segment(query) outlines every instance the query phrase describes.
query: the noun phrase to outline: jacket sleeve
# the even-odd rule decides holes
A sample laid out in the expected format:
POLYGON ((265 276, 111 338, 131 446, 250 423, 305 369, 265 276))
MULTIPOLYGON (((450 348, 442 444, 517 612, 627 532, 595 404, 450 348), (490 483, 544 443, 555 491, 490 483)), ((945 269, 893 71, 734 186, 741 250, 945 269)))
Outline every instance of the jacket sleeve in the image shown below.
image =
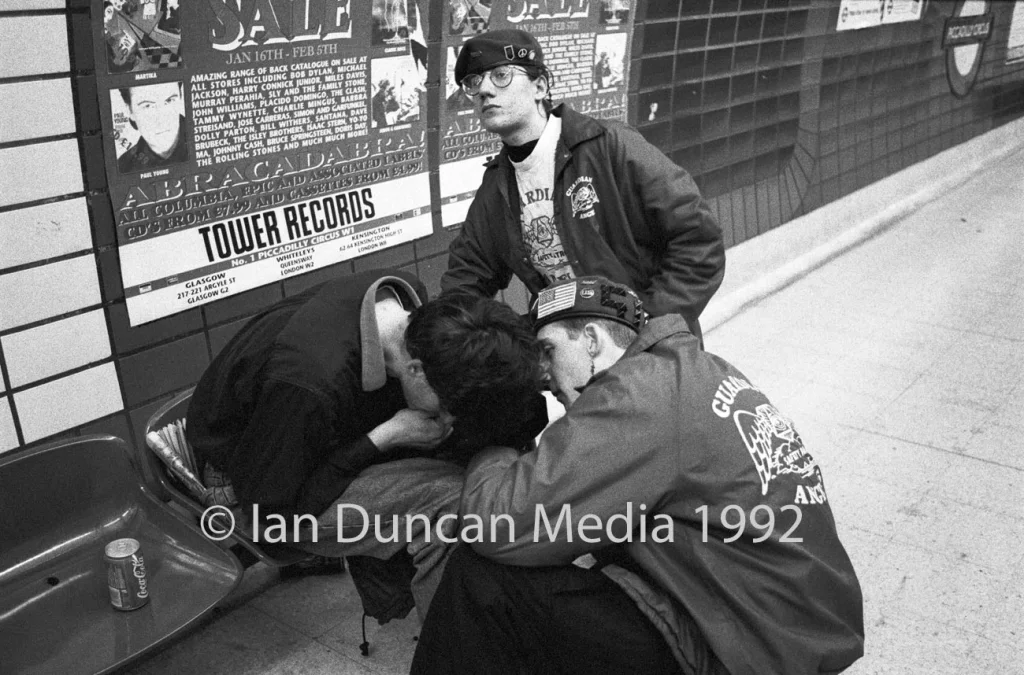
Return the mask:
POLYGON ((442 292, 452 289, 462 289, 490 299, 509 285, 512 273, 496 249, 495 242, 499 234, 496 230, 503 227, 503 222, 488 217, 485 202, 487 191, 485 181, 471 205, 460 232, 449 247, 448 269, 443 275, 440 282, 442 292))
POLYGON ((327 404, 311 392, 286 382, 268 380, 263 387, 252 417, 234 453, 234 466, 228 468, 239 498, 246 503, 257 503, 269 511, 283 515, 304 514, 319 515, 335 501, 356 476, 379 457, 379 451, 365 434, 346 434, 331 421, 327 404))
POLYGON ((655 511, 662 496, 668 493, 677 471, 677 452, 670 441, 674 417, 665 405, 643 404, 643 392, 630 391, 618 378, 607 374, 590 385, 564 416, 552 424, 542 435, 537 449, 521 456, 507 448, 491 448, 478 455, 469 466, 461 502, 464 538, 481 554, 506 564, 533 566, 568 564, 580 555, 623 541, 645 517, 649 527, 655 523, 646 515, 655 511), (479 524, 480 537, 472 529, 479 524))
POLYGON ((721 231, 690 175, 644 139, 638 132, 627 127, 619 127, 610 136, 616 147, 617 165, 625 167, 627 181, 640 196, 646 217, 664 248, 659 269, 652 278, 646 305, 649 312, 655 316, 678 312, 689 320, 695 322, 721 284, 725 268, 725 254, 721 231))

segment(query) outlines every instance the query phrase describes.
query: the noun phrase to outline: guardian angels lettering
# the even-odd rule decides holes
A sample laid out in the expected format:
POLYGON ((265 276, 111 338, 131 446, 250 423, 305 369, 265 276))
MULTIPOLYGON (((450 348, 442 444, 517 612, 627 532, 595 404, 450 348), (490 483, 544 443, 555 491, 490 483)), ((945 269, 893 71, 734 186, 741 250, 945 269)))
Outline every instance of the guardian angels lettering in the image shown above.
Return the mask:
POLYGON ((735 376, 729 376, 720 383, 712 399, 711 408, 718 417, 728 419, 731 415, 754 464, 761 483, 762 495, 767 495, 771 482, 782 475, 792 474, 798 477, 793 499, 793 504, 806 504, 825 503, 827 500, 819 467, 805 448, 802 440, 790 421, 768 402, 758 405, 753 412, 746 410, 731 411, 740 393, 746 390, 757 392, 761 391, 745 379, 735 376))

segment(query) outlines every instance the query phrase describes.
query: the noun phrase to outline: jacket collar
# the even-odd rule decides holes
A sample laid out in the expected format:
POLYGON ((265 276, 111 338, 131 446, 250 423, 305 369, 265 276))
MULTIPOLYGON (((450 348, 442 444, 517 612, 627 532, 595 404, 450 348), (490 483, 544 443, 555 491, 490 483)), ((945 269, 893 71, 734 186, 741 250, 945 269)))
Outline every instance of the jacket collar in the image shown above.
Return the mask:
POLYGON ((678 334, 686 334, 692 336, 684 318, 677 314, 670 314, 650 319, 647 324, 641 331, 636 339, 626 351, 623 358, 646 351, 659 342, 671 336, 678 334))
POLYGON ((361 305, 360 320, 360 329, 362 372, 362 389, 367 392, 374 391, 384 386, 387 378, 383 347, 377 322, 376 305, 376 296, 378 289, 382 286, 395 290, 401 303, 408 309, 410 304, 414 307, 420 307, 422 303, 414 288, 405 280, 395 276, 383 276, 371 285, 364 295, 361 305))
MULTIPOLYGON (((582 142, 598 137, 604 133, 604 128, 594 119, 576 112, 567 103, 562 103, 552 109, 550 113, 562 119, 562 131, 560 140, 569 151, 582 142)), ((501 151, 484 165, 488 168, 493 168, 503 163, 508 165, 507 152, 503 144, 501 151)))
MULTIPOLYGON (((676 334, 685 334, 694 338, 685 321, 681 315, 672 314, 651 319, 642 330, 617 363, 627 358, 646 351, 651 347, 661 341, 676 334)), ((595 374, 580 390, 581 391, 602 378, 614 368, 615 363, 611 367, 595 374)))

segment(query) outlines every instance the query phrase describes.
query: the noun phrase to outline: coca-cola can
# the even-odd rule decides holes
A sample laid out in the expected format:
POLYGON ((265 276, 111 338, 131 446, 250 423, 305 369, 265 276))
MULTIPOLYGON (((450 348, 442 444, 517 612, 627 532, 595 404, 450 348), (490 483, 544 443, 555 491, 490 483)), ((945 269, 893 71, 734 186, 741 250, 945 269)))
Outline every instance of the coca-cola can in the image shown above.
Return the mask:
POLYGON ((139 542, 131 538, 124 538, 110 542, 105 548, 104 558, 107 563, 108 583, 111 603, 117 609, 125 611, 135 610, 145 605, 150 600, 149 587, 144 560, 139 542))

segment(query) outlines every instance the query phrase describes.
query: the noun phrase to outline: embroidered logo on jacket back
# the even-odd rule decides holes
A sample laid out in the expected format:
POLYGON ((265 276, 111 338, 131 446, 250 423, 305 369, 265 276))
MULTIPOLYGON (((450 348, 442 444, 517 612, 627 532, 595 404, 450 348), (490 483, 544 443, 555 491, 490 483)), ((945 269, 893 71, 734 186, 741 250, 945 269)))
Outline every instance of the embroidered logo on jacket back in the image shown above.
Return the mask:
POLYGON ((756 406, 754 413, 742 409, 735 412, 733 418, 756 469, 761 482, 762 494, 766 496, 770 482, 784 474, 796 474, 800 482, 797 486, 794 498, 794 503, 824 503, 826 499, 819 468, 813 458, 805 451, 803 442, 789 419, 784 416, 769 402, 756 406))

